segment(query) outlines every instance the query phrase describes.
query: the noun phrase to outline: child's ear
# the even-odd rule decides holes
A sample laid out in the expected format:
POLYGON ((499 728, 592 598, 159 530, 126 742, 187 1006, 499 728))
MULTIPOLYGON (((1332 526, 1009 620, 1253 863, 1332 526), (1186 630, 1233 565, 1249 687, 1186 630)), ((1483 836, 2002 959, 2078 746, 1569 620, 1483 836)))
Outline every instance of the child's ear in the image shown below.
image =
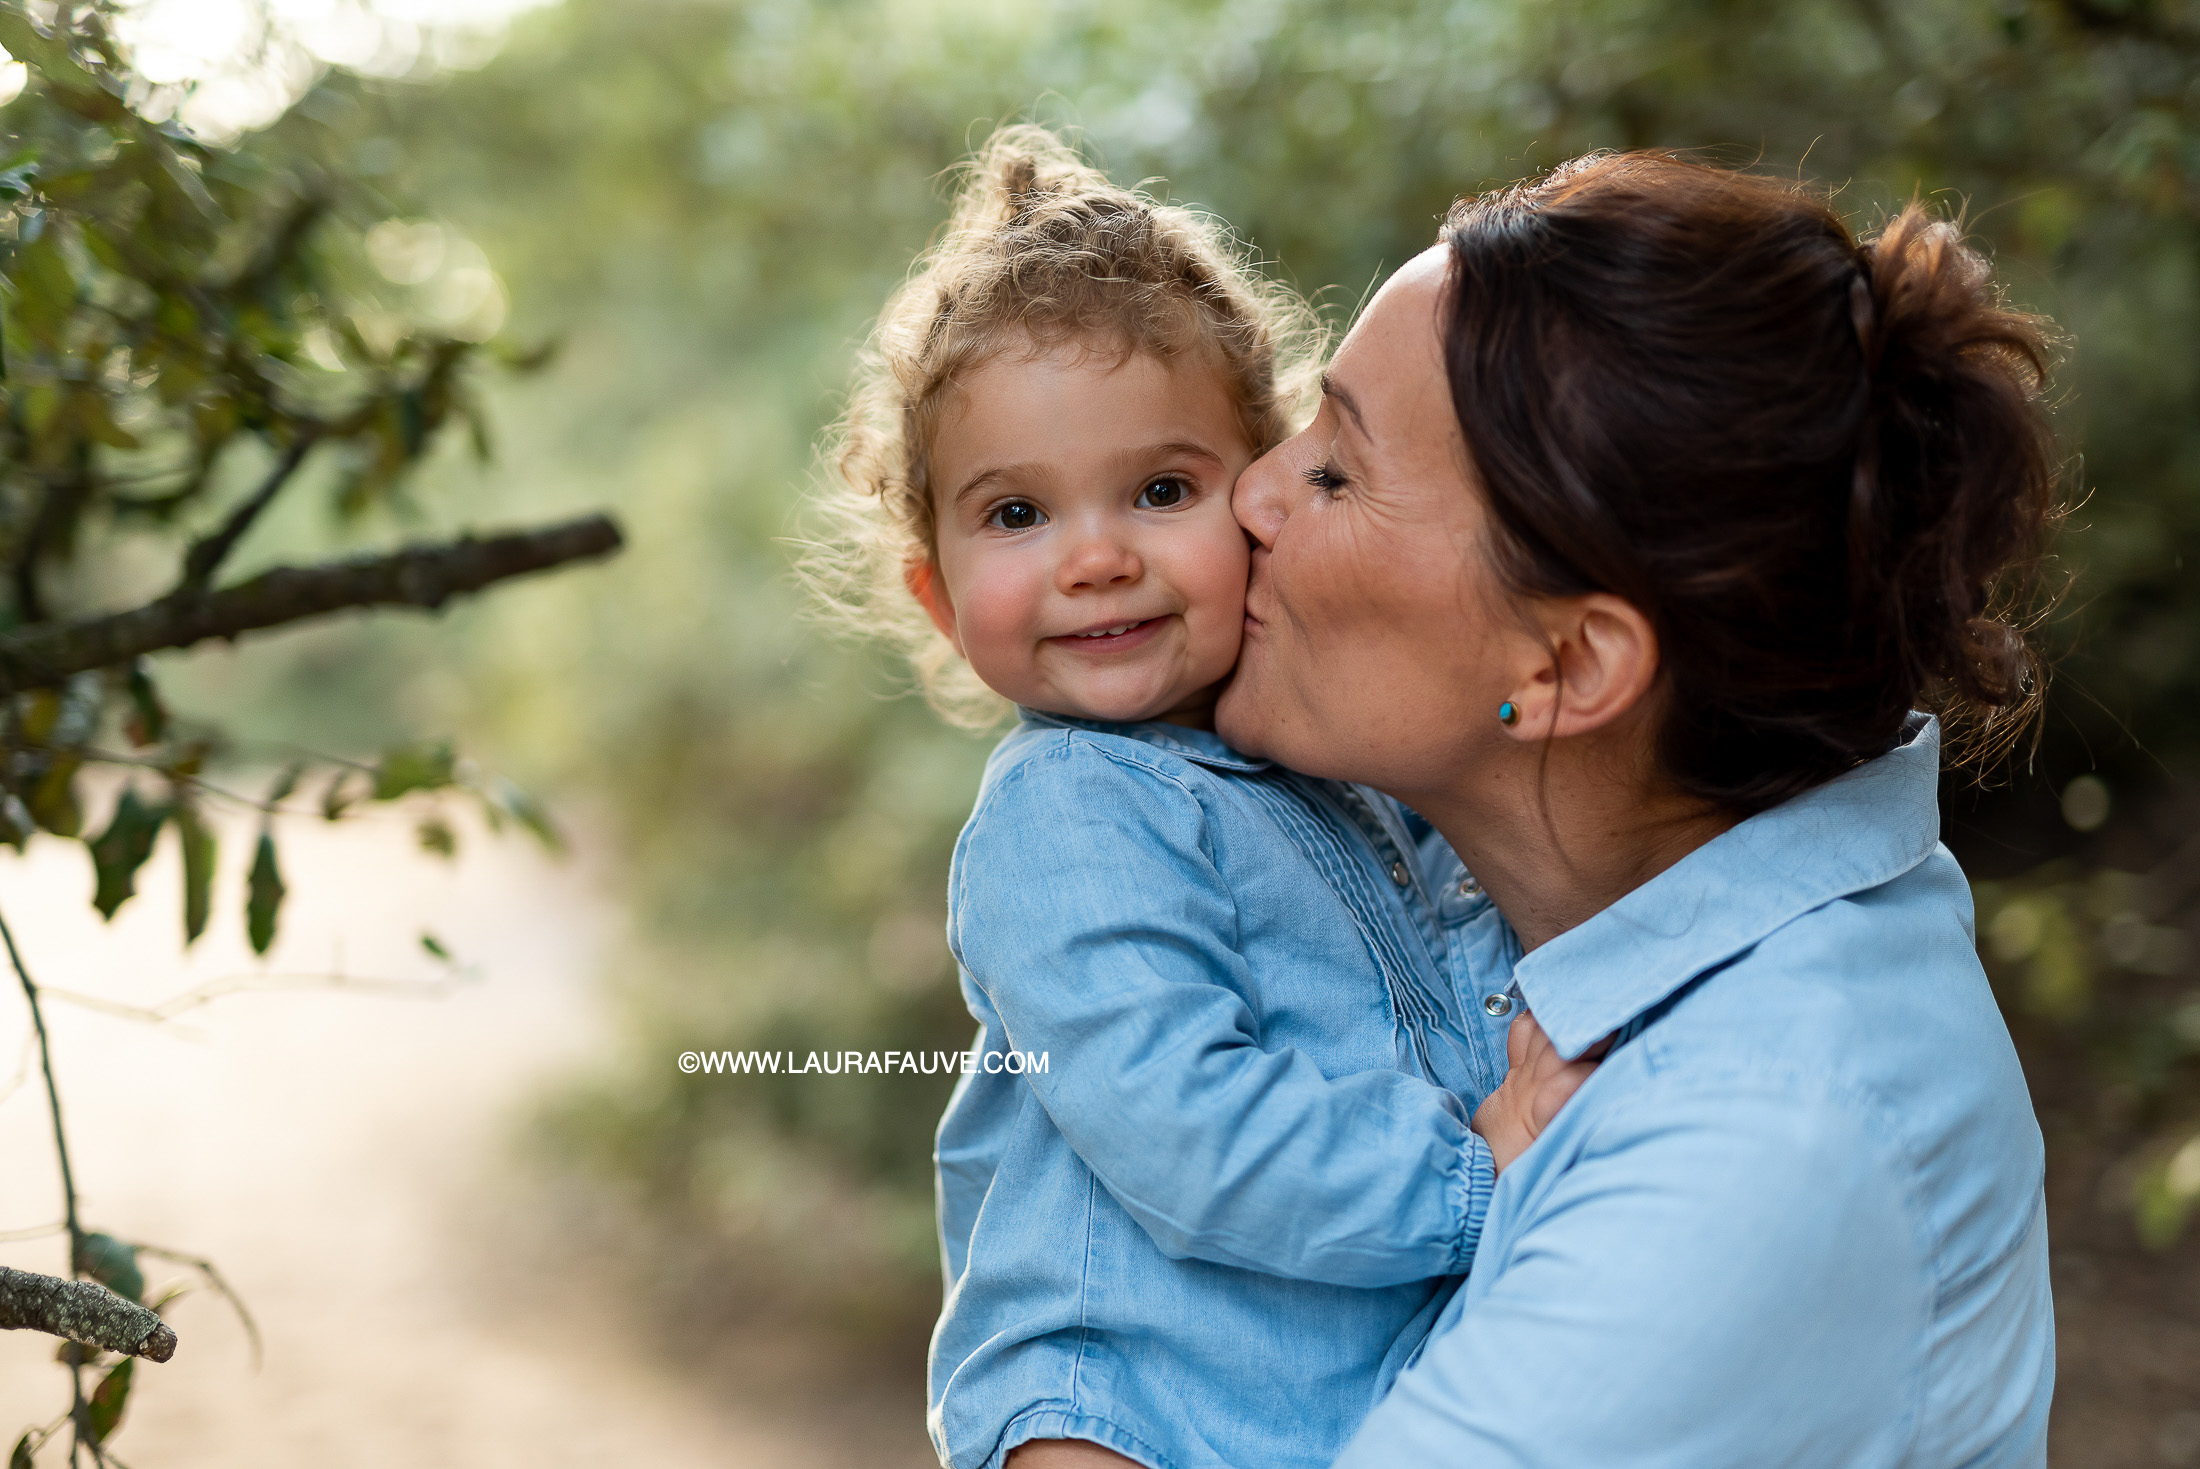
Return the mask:
POLYGON ((910 593, 924 609, 939 632, 961 652, 956 632, 954 607, 938 575, 936 563, 928 557, 907 564, 904 569, 904 579, 910 593))

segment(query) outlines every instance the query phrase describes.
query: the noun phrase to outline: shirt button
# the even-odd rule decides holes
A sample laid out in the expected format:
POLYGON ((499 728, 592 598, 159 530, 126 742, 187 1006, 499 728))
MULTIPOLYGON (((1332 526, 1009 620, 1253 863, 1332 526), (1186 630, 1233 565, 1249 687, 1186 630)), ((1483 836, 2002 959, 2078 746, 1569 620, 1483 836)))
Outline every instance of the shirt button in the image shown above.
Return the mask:
POLYGON ((1483 1007, 1488 1016, 1501 1018, 1510 1013, 1513 1008, 1513 1001, 1509 994, 1501 993, 1493 993, 1484 998, 1483 1007))
POLYGON ((1403 862, 1399 861, 1392 864, 1389 870, 1390 877, 1394 884, 1400 887, 1408 886, 1410 882, 1410 876, 1408 870, 1403 862))
POLYGON ((1459 893, 1463 896, 1471 898, 1480 894, 1482 889, 1478 881, 1469 874, 1463 877, 1459 885, 1459 893))

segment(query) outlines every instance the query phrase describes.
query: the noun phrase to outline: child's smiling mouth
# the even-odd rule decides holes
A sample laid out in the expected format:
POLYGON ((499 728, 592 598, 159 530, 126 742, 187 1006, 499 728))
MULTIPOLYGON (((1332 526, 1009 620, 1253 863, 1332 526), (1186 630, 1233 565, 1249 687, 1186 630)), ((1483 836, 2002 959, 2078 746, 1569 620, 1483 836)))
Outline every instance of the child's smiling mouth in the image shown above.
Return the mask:
POLYGON ((1095 652, 1110 652, 1126 649, 1146 642, 1169 619, 1166 615, 1104 624, 1077 632, 1049 637, 1045 641, 1050 644, 1095 652))

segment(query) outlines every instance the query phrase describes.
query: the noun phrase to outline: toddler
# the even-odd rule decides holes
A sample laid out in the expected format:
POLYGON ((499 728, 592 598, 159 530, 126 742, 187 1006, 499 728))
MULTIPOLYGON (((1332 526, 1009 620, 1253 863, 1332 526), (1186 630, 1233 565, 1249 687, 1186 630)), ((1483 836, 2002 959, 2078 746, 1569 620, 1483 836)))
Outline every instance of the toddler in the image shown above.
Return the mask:
POLYGON ((936 1159, 946 1297, 929 1359, 929 1430, 944 1466, 1129 1461, 1159 1469, 1325 1467, 1411 1352, 1473 1257, 1495 1164, 1468 1118, 1504 1076, 1513 939, 1454 857, 1418 818, 1368 789, 1308 778, 1235 753, 1211 732, 1211 709, 1239 651, 1249 550, 1229 503, 1238 472, 1280 438, 1319 339, 1303 306, 1256 275, 1216 220, 1114 186, 1042 128, 1001 131, 966 173, 948 230, 882 315, 841 432, 838 557, 811 565, 848 618, 900 628, 936 706, 971 723, 1012 701, 1021 718, 993 755, 951 868, 948 935, 984 1053, 1037 1056, 1021 1073, 978 1066, 959 1083, 939 1128, 936 1159))

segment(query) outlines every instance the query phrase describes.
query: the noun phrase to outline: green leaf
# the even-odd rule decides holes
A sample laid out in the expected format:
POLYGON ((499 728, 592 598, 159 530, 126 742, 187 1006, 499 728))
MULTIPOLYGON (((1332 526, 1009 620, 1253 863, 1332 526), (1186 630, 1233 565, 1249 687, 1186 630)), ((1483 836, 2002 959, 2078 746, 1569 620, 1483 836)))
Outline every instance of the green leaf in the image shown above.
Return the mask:
POLYGON ((286 892, 280 873, 272 832, 262 829, 248 881, 247 922, 248 938, 256 955, 264 955, 272 944, 276 933, 278 913, 286 892))
POLYGON ((34 1430, 26 1430, 14 1445, 9 1461, 9 1469, 34 1469, 31 1445, 34 1430))
POLYGON ((76 1268, 112 1291, 131 1300, 142 1302, 145 1282, 135 1249, 110 1235, 94 1232, 83 1236, 77 1255, 76 1268))
POLYGON ((66 755, 57 757, 33 787, 27 806, 29 813, 40 828, 60 836, 75 837, 80 832, 83 818, 81 804, 76 794, 74 780, 82 763, 81 756, 66 755))
POLYGON ((91 1395, 88 1415, 90 1435, 94 1442, 104 1444, 120 1424, 131 1386, 135 1358, 125 1358, 104 1376, 91 1395))
POLYGON ((103 395, 95 392, 86 392, 78 395, 76 402, 79 426, 88 439, 117 449, 132 450, 141 447, 138 438, 115 423, 111 405, 103 395))
POLYGON ((485 410, 478 400, 469 395, 460 407, 468 428, 471 447, 477 462, 485 464, 494 460, 494 445, 490 424, 485 410))
POLYGON ((457 835, 441 816, 431 816, 422 820, 417 827, 417 839, 424 850, 447 859, 455 857, 457 849, 457 835))
POLYGON ((168 731, 169 715, 142 659, 133 664, 128 675, 127 688, 133 711, 127 732, 134 745, 141 747, 161 741, 168 731))
POLYGON ((30 836, 35 832, 37 825, 28 808, 14 792, 0 793, 0 842, 13 847, 19 852, 24 849, 30 836))
POLYGON ((338 821, 354 802, 355 797, 346 790, 353 772, 349 770, 339 770, 328 784, 321 802, 321 809, 324 819, 331 822, 338 821))
POLYGON ((372 799, 379 801, 393 800, 415 790, 439 789, 452 784, 455 771, 455 754, 447 742, 396 748, 385 752, 376 771, 372 799))
POLYGON ((451 953, 447 948, 434 934, 423 931, 420 936, 421 947, 431 956, 445 963, 453 962, 451 953))
POLYGON ((207 926, 210 910, 210 891, 217 860, 217 840, 214 832, 204 821, 194 805, 179 804, 174 812, 182 851, 184 886, 184 922, 186 947, 195 942, 207 926))
POLYGON ((566 843, 544 806, 528 791, 506 778, 499 776, 492 779, 482 794, 486 810, 493 820, 507 816, 517 821, 538 839, 545 848, 555 852, 562 852, 566 843))
POLYGON ((508 343, 500 342, 491 344, 490 351, 501 365, 516 374, 531 374, 544 370, 556 357, 563 348, 562 338, 547 338, 532 347, 522 348, 508 343))
POLYGON ((63 249, 61 229, 50 226, 17 255, 12 275, 15 288, 15 315, 39 342, 58 347, 62 330, 77 308, 79 290, 63 249))
POLYGON ((409 390, 399 393, 396 400, 399 440, 404 456, 409 459, 418 457, 426 444, 427 418, 421 393, 409 390))
POLYGON ((158 834, 169 813, 167 806, 147 804, 132 786, 124 790, 106 832, 87 844, 94 861, 98 884, 93 903, 105 919, 111 919, 117 909, 135 893, 135 875, 149 857, 158 834))
POLYGON ((278 775, 263 803, 267 807, 274 808, 293 794, 306 767, 304 762, 295 762, 278 775))
POLYGON ((82 88, 96 87, 96 80, 74 58, 66 41, 59 36, 49 37, 40 34, 18 8, 0 7, 0 45, 43 78, 62 86, 82 88))

